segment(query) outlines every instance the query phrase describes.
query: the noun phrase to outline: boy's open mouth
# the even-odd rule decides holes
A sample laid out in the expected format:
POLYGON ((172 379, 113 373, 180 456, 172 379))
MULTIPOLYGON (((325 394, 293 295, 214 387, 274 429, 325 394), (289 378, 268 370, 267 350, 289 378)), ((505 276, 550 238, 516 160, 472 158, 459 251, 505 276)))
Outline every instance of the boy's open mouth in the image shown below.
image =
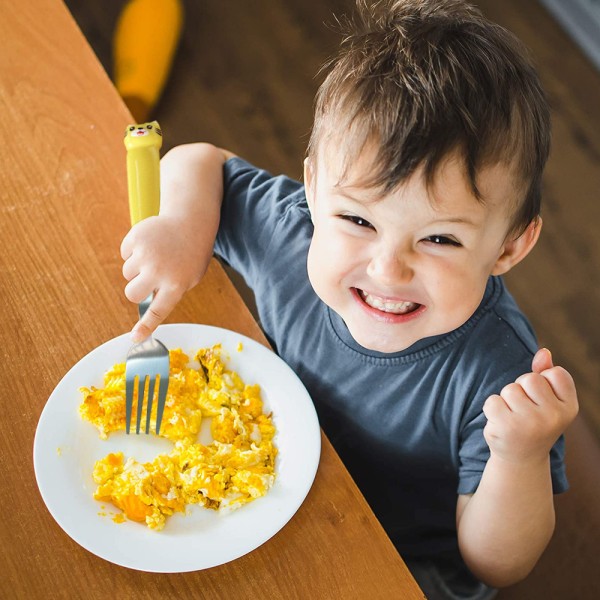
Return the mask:
POLYGON ((363 290, 357 289, 359 297, 370 307, 389 314, 404 315, 415 311, 421 306, 420 304, 408 301, 393 301, 372 295, 363 290))

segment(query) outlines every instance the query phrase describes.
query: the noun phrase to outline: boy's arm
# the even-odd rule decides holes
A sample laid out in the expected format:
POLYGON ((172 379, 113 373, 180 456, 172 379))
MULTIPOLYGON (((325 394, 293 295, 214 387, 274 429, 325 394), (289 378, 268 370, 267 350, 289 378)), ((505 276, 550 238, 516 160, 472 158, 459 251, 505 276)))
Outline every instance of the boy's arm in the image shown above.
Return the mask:
POLYGON ((143 318, 133 327, 133 339, 138 342, 151 334, 173 309, 184 293, 200 281, 209 265, 218 229, 223 192, 223 163, 234 154, 205 143, 195 143, 176 147, 167 153, 161 161, 161 200, 160 215, 142 220, 131 228, 121 244, 121 255, 124 261, 123 274, 128 281, 125 290, 126 298, 135 303, 139 303, 151 293, 155 293, 153 301, 143 318))
POLYGON ((578 406, 575 385, 569 373, 560 367, 553 367, 550 352, 543 349, 533 359, 532 373, 525 374, 503 389, 500 395, 489 397, 483 409, 488 421, 483 432, 491 452, 476 493, 469 496, 459 496, 457 507, 457 526, 460 551, 467 565, 476 577, 493 587, 503 587, 520 581, 532 570, 552 536, 555 520, 549 453, 552 446, 577 414, 578 406))

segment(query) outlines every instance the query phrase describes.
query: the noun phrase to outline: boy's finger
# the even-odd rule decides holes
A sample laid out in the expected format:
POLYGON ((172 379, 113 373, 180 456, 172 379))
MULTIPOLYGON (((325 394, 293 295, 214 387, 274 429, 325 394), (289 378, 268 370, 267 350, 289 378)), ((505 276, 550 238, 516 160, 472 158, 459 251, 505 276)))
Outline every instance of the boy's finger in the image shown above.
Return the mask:
POLYGON ((483 408, 483 412, 486 417, 488 421, 492 421, 511 411, 503 398, 499 395, 495 394, 488 397, 484 404, 483 408))
POLYGON ((136 344, 144 340, 153 333, 153 329, 151 329, 142 321, 138 321, 132 330, 131 335, 132 342, 136 344))
POLYGON ((552 353, 546 348, 540 348, 536 353, 532 361, 532 371, 535 373, 540 373, 545 370, 552 368, 553 366, 552 353))
POLYGON ((577 394, 574 380, 568 371, 561 367, 554 367, 543 372, 542 375, 549 384, 557 398, 563 402, 571 404, 575 407, 577 407, 577 394))
MULTIPOLYGON (((523 391, 527 400, 537 405, 542 406, 553 399, 554 394, 551 386, 546 378, 541 373, 531 372, 520 376, 515 383, 519 385, 523 391)), ((545 368, 544 372, 549 372, 549 370, 545 368)))
POLYGON ((140 274, 140 269, 138 263, 132 257, 128 257, 123 264, 122 271, 123 277, 128 281, 130 281, 140 274))
POLYGON ((132 329, 132 339, 136 344, 149 336, 164 320, 168 316, 175 306, 179 299, 174 293, 168 294, 163 292, 159 289, 156 293, 154 298, 143 317, 132 329))
POLYGON ((128 233, 123 239, 120 246, 120 255, 123 260, 127 260, 131 256, 132 252, 131 244, 132 246, 131 238, 128 233))
POLYGON ((154 332, 154 331, 162 321, 166 318, 166 314, 163 315, 154 308, 154 302, 148 308, 142 319, 136 324, 132 330, 132 339, 135 344, 145 339, 154 332))
POLYGON ((518 381, 507 385, 500 391, 500 396, 510 411, 519 414, 529 414, 532 407, 532 399, 527 393, 522 384, 518 381))
POLYGON ((144 300, 152 292, 153 288, 152 284, 140 274, 129 281, 125 287, 124 292, 127 299, 134 304, 138 304, 144 300))

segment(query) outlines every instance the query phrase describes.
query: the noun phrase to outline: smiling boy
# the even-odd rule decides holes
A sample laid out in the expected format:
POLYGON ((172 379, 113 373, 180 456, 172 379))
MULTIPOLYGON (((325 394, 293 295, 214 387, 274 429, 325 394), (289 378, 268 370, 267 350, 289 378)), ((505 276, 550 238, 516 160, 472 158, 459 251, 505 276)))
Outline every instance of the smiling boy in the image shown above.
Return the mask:
POLYGON ((391 538, 429 598, 491 598, 496 588, 518 581, 532 569, 550 539, 554 526, 553 494, 566 490, 562 434, 578 410, 574 381, 564 369, 554 366, 548 350, 538 350, 534 333, 500 278, 527 255, 540 236, 540 182, 549 147, 549 112, 536 75, 517 40, 459 0, 400 0, 368 6, 359 1, 360 21, 353 26, 318 93, 313 130, 305 163, 305 185, 282 176, 276 177, 210 144, 191 144, 173 149, 161 161, 161 213, 134 226, 122 243, 127 298, 138 303, 154 290, 155 300, 133 332, 136 339, 144 338, 166 317, 185 291, 201 280, 214 251, 239 271, 255 293, 261 324, 277 352, 291 365, 311 393, 324 429, 391 538))
POLYGON ((478 202, 465 178, 461 155, 450 155, 440 167, 429 189, 424 183, 421 168, 391 192, 377 196, 378 191, 360 184, 374 163, 372 153, 366 149, 341 184, 339 162, 332 151, 327 152, 327 165, 320 159, 314 175, 311 161, 307 159, 305 173, 306 193, 314 227, 314 231, 308 256, 308 270, 312 286, 321 299, 342 317, 353 338, 364 347, 386 353, 404 350, 421 339, 453 331, 467 321, 479 306, 490 274, 501 275, 522 259, 534 245, 540 231, 541 219, 531 222, 519 237, 506 239, 512 216, 505 200, 514 195, 509 169, 500 165, 484 168, 478 174, 478 185, 485 202, 478 202))

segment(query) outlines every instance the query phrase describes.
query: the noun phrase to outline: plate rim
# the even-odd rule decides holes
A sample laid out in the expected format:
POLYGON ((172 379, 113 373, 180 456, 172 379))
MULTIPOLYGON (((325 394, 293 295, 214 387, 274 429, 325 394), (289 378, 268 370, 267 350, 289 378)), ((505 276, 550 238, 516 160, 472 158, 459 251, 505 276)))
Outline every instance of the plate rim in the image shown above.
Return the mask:
MULTIPOLYGON (((235 337, 246 348, 252 348, 253 352, 266 353, 282 370, 286 378, 291 378, 299 389, 303 390, 305 418, 312 429, 306 433, 311 444, 302 448, 308 448, 308 457, 313 459, 306 464, 305 482, 301 492, 296 491, 288 510, 279 515, 276 524, 255 537, 253 542, 231 552, 227 559, 214 561, 200 560, 175 568, 162 564, 142 565, 144 561, 130 560, 99 550, 87 538, 84 527, 83 533, 64 517, 64 511, 57 510, 49 485, 41 471, 47 458, 41 453, 45 450, 44 425, 59 402, 58 397, 62 388, 85 364, 115 345, 130 343, 130 334, 126 333, 107 340, 84 355, 67 371, 56 385, 44 404, 39 416, 33 443, 33 460, 36 483, 45 506, 62 530, 79 545, 93 554, 116 565, 141 571, 163 573, 190 572, 214 567, 235 560, 259 547, 284 528, 303 504, 313 484, 320 463, 321 445, 321 433, 317 414, 311 397, 298 376, 284 360, 271 349, 257 340, 233 330, 216 326, 193 323, 160 324, 155 333, 156 337, 186 336, 194 333, 216 336, 220 335, 225 339, 235 337)), ((262 501, 273 494, 281 475, 279 472, 274 485, 262 501)), ((235 348, 224 346, 225 355, 234 356, 235 348)), ((252 507, 252 503, 239 508, 239 512, 252 507)), ((184 346, 166 342, 167 346, 171 348, 184 346)), ((165 536, 164 532, 150 532, 155 536, 165 536)), ((258 376, 254 382, 264 386, 258 376)), ((100 376, 105 372, 106 368, 102 366, 100 376)), ((90 502, 97 502, 90 495, 90 502)), ((75 413, 74 418, 80 420, 79 416, 75 413)), ((119 361, 113 358, 112 364, 119 361)))

